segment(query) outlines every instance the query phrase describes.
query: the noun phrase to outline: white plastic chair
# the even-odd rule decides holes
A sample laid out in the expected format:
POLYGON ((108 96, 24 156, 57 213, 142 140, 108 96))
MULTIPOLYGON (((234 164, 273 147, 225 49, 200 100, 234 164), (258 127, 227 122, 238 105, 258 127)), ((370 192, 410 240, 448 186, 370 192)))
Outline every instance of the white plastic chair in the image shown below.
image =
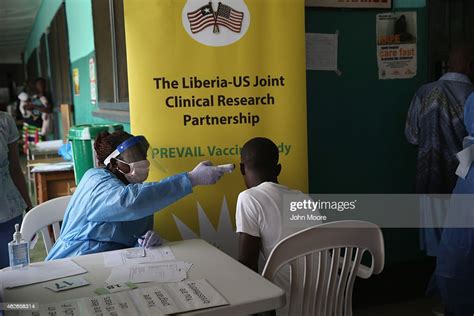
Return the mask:
POLYGON ((23 219, 20 231, 24 240, 31 240, 34 235, 39 231, 41 231, 43 238, 47 254, 48 254, 53 244, 49 235, 48 226, 52 225, 55 239, 58 240, 60 233, 60 229, 59 222, 63 220, 66 209, 71 197, 72 196, 63 196, 45 202, 35 207, 28 212, 23 219))
POLYGON ((263 271, 263 276, 273 282, 276 275, 283 266, 289 263, 291 272, 291 286, 288 305, 289 315, 352 316, 352 293, 356 276, 366 279, 372 275, 381 273, 384 266, 384 244, 382 232, 376 224, 360 221, 339 221, 312 227, 291 235, 280 241, 271 252, 263 271), (365 252, 369 252, 372 257, 372 263, 370 268, 360 263, 365 252))

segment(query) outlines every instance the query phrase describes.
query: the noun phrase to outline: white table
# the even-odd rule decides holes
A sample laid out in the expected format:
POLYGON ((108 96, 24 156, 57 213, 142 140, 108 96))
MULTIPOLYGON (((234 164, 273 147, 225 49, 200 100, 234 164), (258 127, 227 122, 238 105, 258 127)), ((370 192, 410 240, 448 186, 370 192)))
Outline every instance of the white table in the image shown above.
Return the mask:
MULTIPOLYGON (((168 243, 177 260, 183 260, 194 264, 188 273, 188 279, 193 280, 205 278, 223 295, 230 304, 226 306, 190 312, 182 315, 247 315, 279 308, 285 304, 285 292, 281 289, 221 251, 202 240, 196 239, 183 241, 168 243)), ((102 253, 72 258, 76 263, 85 268, 88 272, 80 275, 91 283, 90 285, 61 292, 55 293, 43 287, 42 283, 17 288, 4 290, 4 302, 14 302, 49 303, 84 297, 95 296, 93 291, 104 286, 104 282, 109 275, 111 268, 105 268, 102 253)), ((138 287, 150 287, 155 283, 140 283, 138 287)))

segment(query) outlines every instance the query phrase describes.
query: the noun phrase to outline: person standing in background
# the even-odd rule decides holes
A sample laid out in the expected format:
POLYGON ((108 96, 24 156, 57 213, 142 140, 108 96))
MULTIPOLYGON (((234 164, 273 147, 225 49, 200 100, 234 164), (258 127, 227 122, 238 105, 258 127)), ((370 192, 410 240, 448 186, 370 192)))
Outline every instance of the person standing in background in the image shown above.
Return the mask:
MULTIPOLYGON (((455 172, 458 165, 456 154, 463 149, 463 138, 467 135, 463 119, 463 110, 466 99, 474 89, 470 78, 473 74, 474 50, 470 47, 462 46, 451 51, 449 58, 450 71, 441 77, 438 81, 424 85, 416 93, 410 106, 406 123, 405 134, 409 143, 418 147, 416 182, 416 194, 451 194, 457 179, 455 172)), ((429 256, 436 256, 438 246, 441 234, 441 229, 422 230, 422 245, 429 256)), ((441 226, 444 219, 440 219, 441 226)))
POLYGON ((47 135, 52 132, 52 110, 53 108, 50 95, 47 90, 46 80, 43 78, 37 78, 33 87, 30 88, 31 91, 27 97, 23 94, 18 95, 20 99, 23 103, 19 106, 24 119, 24 126, 23 131, 25 135, 25 141, 37 143, 36 142, 44 140, 47 135))
POLYGON ((51 96, 47 90, 47 86, 45 78, 38 78, 35 83, 36 94, 33 95, 32 102, 41 113, 42 123, 41 135, 45 137, 52 132, 52 116, 53 106, 51 96))
MULTIPOLYGON (((416 93, 410 106, 406 123, 405 134, 409 143, 418 147, 416 179, 416 193, 421 194, 420 201, 420 245, 427 255, 433 257, 437 256, 446 214, 449 208, 450 199, 433 197, 427 194, 452 194, 457 178, 455 172, 458 166, 456 155, 463 147, 463 140, 467 133, 464 125, 463 116, 464 104, 467 98, 474 89, 472 83, 474 52, 471 46, 463 45, 450 51, 449 60, 450 71, 442 76, 438 81, 424 85, 416 93)), ((437 291, 436 280, 433 276, 427 289, 427 295, 434 295, 437 291)))
POLYGON ((23 212, 30 209, 32 206, 28 193, 24 175, 21 169, 20 165, 17 141, 20 137, 13 118, 8 114, 4 112, 0 112, 0 208, 0 269, 9 265, 8 244, 11 241, 15 224, 21 223, 23 212))

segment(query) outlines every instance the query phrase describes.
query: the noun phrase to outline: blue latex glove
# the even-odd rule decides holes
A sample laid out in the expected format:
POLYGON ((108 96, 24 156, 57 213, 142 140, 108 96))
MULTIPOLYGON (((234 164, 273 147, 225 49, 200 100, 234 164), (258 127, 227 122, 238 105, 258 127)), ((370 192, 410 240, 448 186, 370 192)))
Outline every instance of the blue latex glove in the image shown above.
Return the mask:
POLYGON ((197 185, 209 185, 214 184, 221 178, 224 173, 220 168, 214 167, 211 161, 205 161, 198 164, 192 171, 188 172, 189 178, 193 187, 197 185))
POLYGON ((61 146, 58 151, 58 154, 63 157, 64 160, 68 161, 72 161, 72 152, 71 143, 68 142, 68 143, 61 146))
POLYGON ((160 246, 162 244, 162 240, 158 234, 151 230, 148 230, 145 235, 138 239, 138 243, 140 247, 149 248, 156 246, 160 246))

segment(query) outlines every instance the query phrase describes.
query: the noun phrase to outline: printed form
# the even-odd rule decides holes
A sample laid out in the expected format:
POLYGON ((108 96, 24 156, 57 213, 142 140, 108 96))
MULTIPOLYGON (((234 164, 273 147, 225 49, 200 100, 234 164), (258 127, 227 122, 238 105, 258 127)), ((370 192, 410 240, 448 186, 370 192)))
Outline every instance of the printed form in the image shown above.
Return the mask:
POLYGON ((168 262, 164 262, 155 264, 142 264, 131 266, 131 265, 112 268, 111 274, 105 282, 107 284, 131 282, 133 283, 154 282, 178 282, 187 278, 187 272, 193 264, 183 261, 172 261, 168 262))
POLYGON ((103 253, 104 259, 104 267, 115 267, 119 266, 146 263, 165 261, 171 261, 176 259, 169 246, 164 246, 162 247, 153 248, 149 249, 145 249, 145 256, 143 257, 130 256, 131 252, 135 252, 137 250, 135 248, 122 250, 105 252, 103 253))
POLYGON ((19 316, 76 316, 80 315, 103 316, 130 316, 140 315, 153 316, 168 315, 219 306, 228 305, 226 300, 205 278, 201 280, 162 284, 158 286, 105 295, 83 298, 55 303, 41 305, 38 311, 22 311, 19 316))

